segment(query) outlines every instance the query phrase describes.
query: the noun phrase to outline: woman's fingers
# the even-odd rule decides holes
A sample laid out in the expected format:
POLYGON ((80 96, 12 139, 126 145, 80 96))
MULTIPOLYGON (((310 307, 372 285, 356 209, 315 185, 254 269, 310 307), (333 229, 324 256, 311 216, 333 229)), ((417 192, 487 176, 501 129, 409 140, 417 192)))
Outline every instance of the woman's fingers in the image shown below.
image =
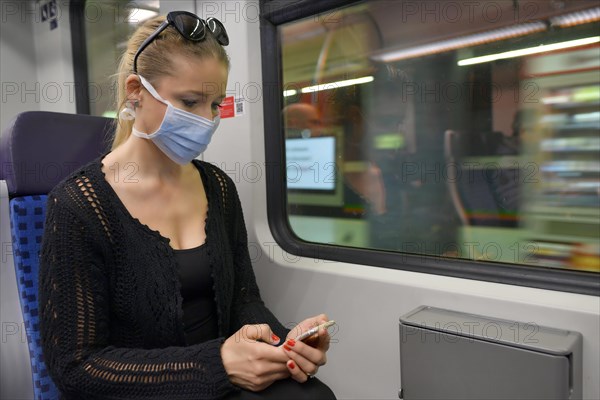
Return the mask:
POLYGON ((271 344, 276 342, 268 325, 261 325, 246 325, 233 335, 226 339, 221 348, 221 357, 226 371, 231 382, 236 385, 252 391, 257 391, 266 388, 276 380, 291 376, 285 363, 290 359, 282 350, 271 344))
POLYGON ((289 378, 291 374, 288 369, 284 367, 282 371, 270 373, 269 375, 249 376, 244 379, 240 380, 239 379, 233 383, 248 390, 256 392, 263 390, 269 386, 274 382, 278 380, 289 378))
MULTIPOLYGON (((222 353, 224 364, 233 383, 253 391, 262 390, 276 380, 291 377, 298 382, 302 383, 307 381, 309 375, 315 375, 319 367, 326 363, 326 352, 329 346, 330 337, 326 329, 322 329, 310 337, 306 339, 306 343, 289 339, 280 346, 283 350, 276 347, 280 340, 272 331, 267 324, 257 324, 255 325, 245 325, 235 336, 239 339, 229 338, 225 343, 233 345, 226 348, 236 347, 236 356, 222 353)), ((329 318, 324 314, 306 319, 296 327, 300 333, 326 322, 329 318)))
MULTIPOLYGON (((294 365, 300 368, 304 374, 315 375, 319 367, 325 364, 327 360, 325 352, 307 345, 301 342, 297 342, 292 339, 285 342, 282 347, 289 358, 294 361, 294 365)), ((292 367, 290 371, 294 376, 294 371, 292 367)), ((300 376, 296 372, 296 377, 300 376)), ((288 361, 288 369, 290 367, 288 361)))
POLYGON ((289 377, 290 374, 283 362, 264 362, 262 365, 258 366, 254 372, 256 379, 263 379, 269 381, 273 381, 289 377))
POLYGON ((291 378, 300 383, 303 383, 307 381, 308 377, 306 373, 300 368, 298 367, 293 359, 290 359, 286 364, 288 368, 291 378))
POLYGON ((263 342, 275 345, 280 342, 280 338, 273 332, 268 324, 256 324, 254 325, 246 325, 242 328, 244 331, 244 336, 251 340, 259 340, 263 342))
POLYGON ((284 349, 286 350, 290 349, 312 363, 318 366, 324 365, 326 362, 326 356, 325 352, 317 348, 312 347, 306 344, 301 341, 296 341, 292 339, 286 341, 284 345, 284 349))

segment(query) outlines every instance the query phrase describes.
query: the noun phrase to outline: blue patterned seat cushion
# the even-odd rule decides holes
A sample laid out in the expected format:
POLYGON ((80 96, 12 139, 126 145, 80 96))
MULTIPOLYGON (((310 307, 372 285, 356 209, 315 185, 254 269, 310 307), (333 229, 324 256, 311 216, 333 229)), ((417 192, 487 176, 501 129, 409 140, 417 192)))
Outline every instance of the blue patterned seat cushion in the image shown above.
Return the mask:
POLYGON ((39 255, 42 239, 47 196, 45 195, 19 197, 10 200, 10 216, 12 239, 18 289, 27 337, 32 369, 35 399, 59 399, 59 392, 48 374, 42 353, 39 323, 38 298, 37 299, 38 285, 39 255))

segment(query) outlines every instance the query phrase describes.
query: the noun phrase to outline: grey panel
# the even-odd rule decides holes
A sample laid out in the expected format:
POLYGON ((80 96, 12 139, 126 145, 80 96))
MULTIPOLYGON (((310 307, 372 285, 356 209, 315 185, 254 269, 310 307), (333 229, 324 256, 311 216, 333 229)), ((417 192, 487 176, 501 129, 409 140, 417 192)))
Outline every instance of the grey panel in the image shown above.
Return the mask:
POLYGON ((538 326, 532 323, 501 320, 428 307, 421 307, 401 318, 400 331, 400 343, 401 381, 404 400, 420 399, 581 399, 581 335, 577 333, 538 326))
POLYGON ((571 353, 574 345, 580 338, 580 333, 546 327, 540 327, 534 322, 523 322, 498 319, 482 316, 423 306, 401 317, 401 322, 408 326, 424 327, 438 331, 502 343, 513 346, 560 355, 565 355, 571 353))

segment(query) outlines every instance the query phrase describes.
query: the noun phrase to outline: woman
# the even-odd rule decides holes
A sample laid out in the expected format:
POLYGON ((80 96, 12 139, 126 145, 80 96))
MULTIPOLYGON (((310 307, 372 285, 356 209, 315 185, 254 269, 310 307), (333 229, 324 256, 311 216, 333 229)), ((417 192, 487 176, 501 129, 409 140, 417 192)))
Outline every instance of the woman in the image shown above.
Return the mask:
POLYGON ((49 195, 40 266, 40 298, 42 347, 50 375, 65 398, 144 399, 273 398, 335 398, 329 389, 317 379, 309 379, 325 361, 330 339, 325 329, 303 343, 292 340, 297 334, 328 320, 324 314, 306 319, 289 332, 262 303, 249 259, 246 230, 236 189, 231 179, 217 167, 194 159, 204 150, 219 122, 219 109, 227 82, 229 60, 222 46, 229 43, 224 27, 215 18, 204 21, 187 12, 174 12, 145 22, 131 37, 119 68, 119 103, 123 109, 111 152, 88 164, 56 186, 49 195))

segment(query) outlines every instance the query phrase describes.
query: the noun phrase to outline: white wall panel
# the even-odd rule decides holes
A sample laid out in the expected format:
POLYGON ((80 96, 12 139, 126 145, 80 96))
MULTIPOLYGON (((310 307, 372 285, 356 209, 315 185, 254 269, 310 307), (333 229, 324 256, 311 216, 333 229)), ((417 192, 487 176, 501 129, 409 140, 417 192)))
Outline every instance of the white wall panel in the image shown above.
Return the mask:
POLYGON ((69 0, 58 0, 57 27, 51 30, 49 21, 43 21, 37 17, 33 25, 34 29, 34 39, 37 69, 37 75, 40 95, 39 100, 40 111, 49 111, 71 113, 76 113, 75 91, 69 13, 69 0))
POLYGON ((215 17, 223 23, 229 35, 230 43, 226 48, 231 61, 231 65, 226 95, 244 99, 245 114, 241 116, 223 119, 207 150, 204 154, 204 159, 219 166, 229 174, 235 182, 243 202, 243 207, 249 223, 253 207, 252 192, 264 187, 264 157, 253 153, 253 141, 259 141, 263 146, 262 125, 262 96, 260 60, 260 50, 257 21, 258 1, 197 1, 197 14, 204 18, 215 17), (252 12, 249 18, 245 15, 252 12))
POLYGON ((57 0, 56 18, 57 28, 51 29, 49 20, 44 21, 42 17, 42 6, 45 2, 9 0, 0 2, 1 15, 0 34, 0 80, 2 84, 2 93, 0 119, 0 128, 5 128, 9 121, 17 114, 24 111, 50 111, 75 113, 76 109, 69 14, 69 0, 57 0))
POLYGON ((171 11, 186 11, 194 13, 195 11, 195 0, 161 0, 159 4, 160 4, 160 11, 161 15, 165 15, 171 11))
POLYGON ((37 77, 36 58, 33 29, 34 19, 34 6, 32 1, 0 1, 0 83, 1 87, 0 112, 0 131, 4 130, 7 124, 20 112, 27 110, 39 110, 39 102, 35 99, 39 97, 35 88, 38 81, 37 77))

